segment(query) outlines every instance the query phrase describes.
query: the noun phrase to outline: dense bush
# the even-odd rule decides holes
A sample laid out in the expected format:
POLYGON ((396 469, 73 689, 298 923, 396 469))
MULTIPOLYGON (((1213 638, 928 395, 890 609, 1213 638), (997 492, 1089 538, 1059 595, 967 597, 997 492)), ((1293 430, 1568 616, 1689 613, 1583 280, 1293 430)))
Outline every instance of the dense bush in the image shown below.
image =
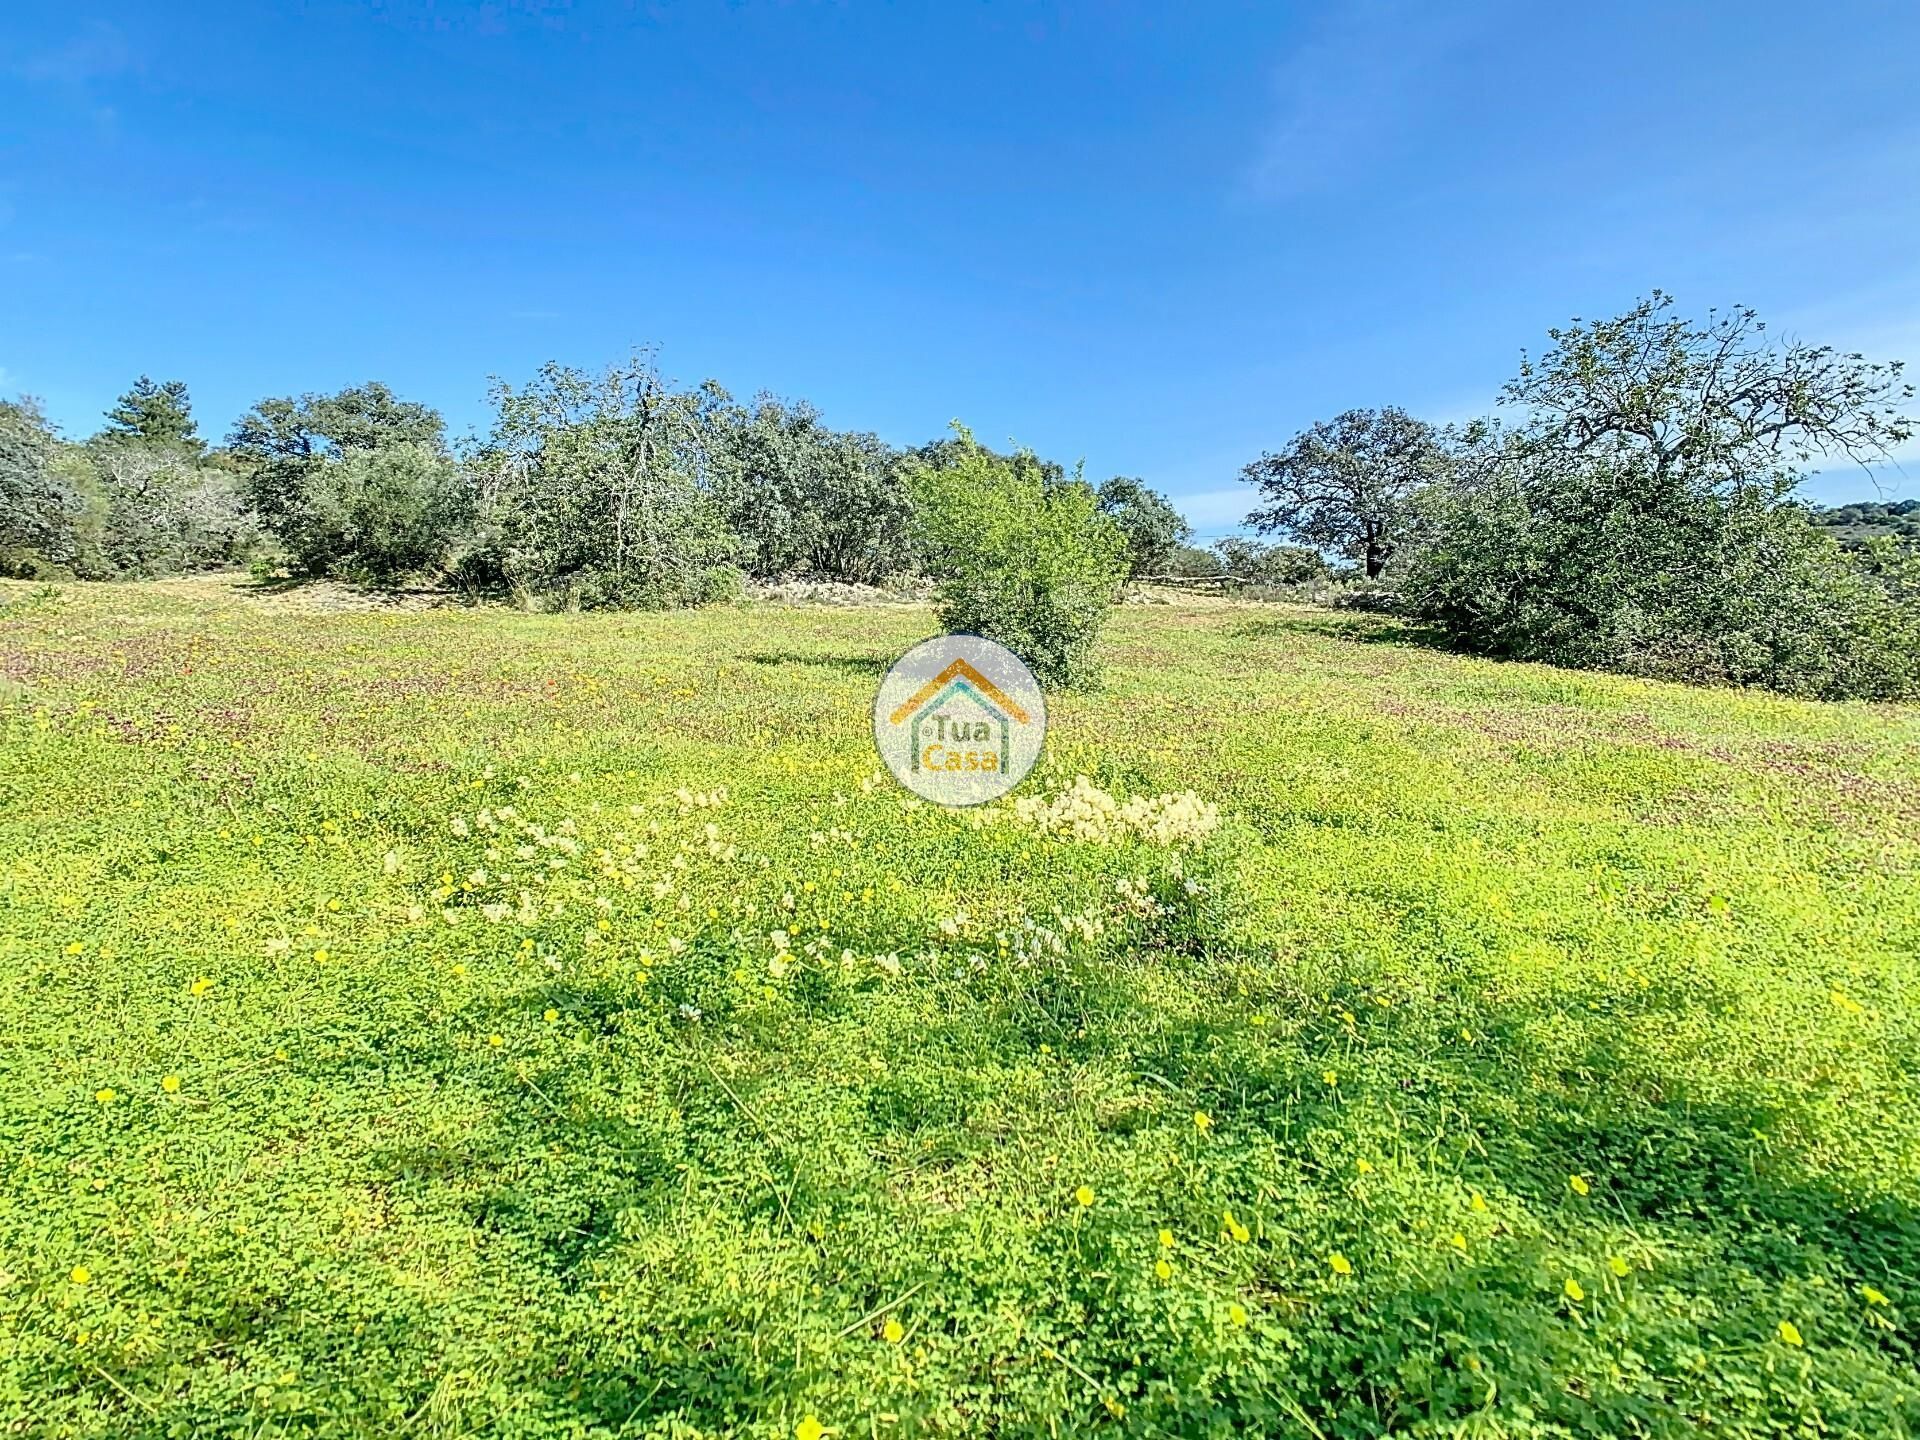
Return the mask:
POLYGON ((0 401, 0 574, 27 578, 63 574, 75 557, 74 521, 80 509, 79 498, 57 473, 53 464, 58 442, 35 403, 0 401))
POLYGON ((104 579, 167 576, 247 563, 267 542, 242 493, 243 477, 234 465, 206 455, 199 445, 178 440, 144 441, 107 431, 83 446, 67 447, 59 463, 82 502, 76 525, 76 572, 86 578, 104 579))
POLYGON ((1134 477, 1116 476, 1103 483, 1096 491, 1101 512, 1113 520, 1120 529, 1127 546, 1130 575, 1138 576, 1168 573, 1176 552, 1183 548, 1193 532, 1189 524, 1165 497, 1148 486, 1144 481, 1134 477))
POLYGON ((1265 543, 1237 537, 1228 537, 1217 542, 1214 548, 1220 558, 1223 573, 1247 586, 1262 587, 1293 586, 1327 578, 1333 573, 1321 551, 1307 546, 1265 543))
MULTIPOLYGON (((246 468, 245 493, 262 524, 281 542, 295 567, 311 574, 350 574, 368 564, 383 565, 397 553, 425 550, 417 531, 420 513, 443 513, 433 506, 401 500, 399 492, 429 484, 417 460, 419 452, 441 453, 445 426, 438 413, 423 405, 398 399, 388 387, 375 381, 334 394, 265 399, 236 423, 228 447, 246 468), (356 457, 392 449, 411 455, 375 472, 354 466, 339 472, 335 468, 356 457), (368 560, 355 547, 368 545, 368 560), (387 533, 396 526, 410 534, 387 533)), ((442 549, 454 538, 448 533, 435 542, 442 549)))
POLYGON ((729 529, 715 487, 720 463, 713 413, 725 400, 715 386, 685 392, 668 386, 645 354, 596 375, 549 363, 523 388, 495 385, 496 418, 490 437, 469 462, 477 487, 477 536, 460 561, 460 576, 469 583, 495 574, 525 603, 547 608, 658 608, 708 602, 737 592, 739 542, 729 529))
POLYGON ((1599 458, 1512 458, 1432 489, 1423 498, 1424 532, 1399 589, 1407 611, 1437 625, 1463 647, 1484 654, 1672 679, 1758 685, 1789 693, 1830 697, 1890 698, 1914 693, 1920 673, 1920 612, 1854 562, 1772 483, 1748 483, 1726 492, 1599 458))
POLYGON ((1094 678, 1093 646, 1129 567, 1126 539, 1117 525, 1101 511, 1095 491, 1077 479, 1052 482, 1033 458, 1009 460, 990 453, 961 428, 958 443, 938 465, 916 460, 907 470, 917 503, 917 543, 935 580, 940 618, 949 630, 983 635, 1007 646, 1026 662, 1043 685, 1081 685, 1094 678))
POLYGON ((308 527, 304 533, 324 540, 325 552, 300 556, 306 569, 384 584, 442 569, 454 540, 467 526, 471 509, 466 488, 452 459, 439 450, 421 444, 401 443, 375 449, 351 451, 316 468, 307 484, 308 527))
POLYGON ((911 501, 892 449, 874 435, 830 430, 812 407, 763 397, 753 407, 725 406, 714 416, 718 495, 728 525, 741 542, 741 562, 756 576, 772 579, 800 576, 873 584, 913 568, 909 531, 911 501))
POLYGON ((1419 495, 1415 550, 1400 587, 1405 605, 1465 650, 1682 680, 1754 685, 1827 698, 1892 698, 1920 693, 1920 621, 1897 564, 1880 557, 1856 562, 1792 500, 1796 464, 1818 454, 1882 455, 1912 434, 1899 406, 1913 395, 1896 365, 1878 365, 1822 347, 1768 342, 1752 311, 1738 310, 1695 323, 1671 315, 1669 298, 1658 294, 1619 317, 1551 331, 1554 347, 1523 365, 1503 396, 1521 415, 1513 429, 1476 425, 1452 447, 1447 475, 1419 495))

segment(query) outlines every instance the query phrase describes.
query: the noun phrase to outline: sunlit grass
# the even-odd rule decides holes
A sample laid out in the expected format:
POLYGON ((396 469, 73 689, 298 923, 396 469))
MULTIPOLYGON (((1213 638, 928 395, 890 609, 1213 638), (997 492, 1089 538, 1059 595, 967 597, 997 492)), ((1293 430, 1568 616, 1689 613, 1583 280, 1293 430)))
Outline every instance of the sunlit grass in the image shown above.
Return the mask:
POLYGON ((0 1423, 26 1434, 808 1435, 985 1434, 1770 1433, 1897 1434, 1920 1425, 1913 1310, 1920 1295, 1920 1019, 1920 715, 1460 660, 1378 621, 1270 607, 1127 607, 1110 630, 1105 689, 1055 700, 1047 756, 1019 796, 1056 797, 1081 776, 1115 798, 1192 794, 1174 814, 1218 814, 1210 833, 1072 839, 1005 805, 981 815, 917 805, 877 773, 866 718, 883 664, 935 627, 915 608, 532 617, 487 610, 321 613, 220 580, 3 592, 0 676, 0 1423))

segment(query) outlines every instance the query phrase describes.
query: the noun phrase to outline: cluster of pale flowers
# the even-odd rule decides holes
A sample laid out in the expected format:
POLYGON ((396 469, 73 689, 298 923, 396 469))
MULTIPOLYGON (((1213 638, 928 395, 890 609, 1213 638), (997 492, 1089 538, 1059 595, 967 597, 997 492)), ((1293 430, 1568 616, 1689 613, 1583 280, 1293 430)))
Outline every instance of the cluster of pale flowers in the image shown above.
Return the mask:
POLYGON ((1105 845, 1133 835, 1162 848, 1197 844, 1219 826, 1219 808, 1189 791, 1118 799, 1081 774, 1068 789, 1051 798, 1016 797, 1010 812, 1018 822, 1052 835, 1105 845))

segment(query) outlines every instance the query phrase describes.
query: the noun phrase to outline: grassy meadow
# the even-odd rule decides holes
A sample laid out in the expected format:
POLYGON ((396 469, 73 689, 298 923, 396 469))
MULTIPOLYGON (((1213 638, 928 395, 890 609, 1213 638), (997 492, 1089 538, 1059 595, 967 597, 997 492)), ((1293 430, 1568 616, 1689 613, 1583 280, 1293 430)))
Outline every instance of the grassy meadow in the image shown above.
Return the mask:
POLYGON ((938 626, 918 607, 539 616, 484 609, 340 608, 224 579, 0 591, 0 1435, 237 1437, 1539 1436, 1901 1436, 1920 1429, 1920 710, 1811 703, 1451 657, 1377 619, 1274 606, 1127 606, 1108 629, 1103 688, 1054 698, 1047 753, 1016 799, 972 813, 917 804, 877 770, 867 717, 883 665, 938 626))

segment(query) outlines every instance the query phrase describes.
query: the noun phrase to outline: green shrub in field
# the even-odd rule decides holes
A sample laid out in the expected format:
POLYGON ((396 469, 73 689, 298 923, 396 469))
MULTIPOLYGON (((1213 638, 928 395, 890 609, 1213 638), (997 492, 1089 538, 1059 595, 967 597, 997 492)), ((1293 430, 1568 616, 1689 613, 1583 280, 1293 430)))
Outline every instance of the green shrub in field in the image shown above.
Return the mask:
POLYGON ((1469 649, 1486 654, 1668 679, 1751 685, 1822 698, 1900 698, 1920 692, 1920 607, 1902 598, 1899 559, 1874 552, 1880 570, 1846 552, 1771 485, 1756 483, 1723 490, 1656 475, 1622 460, 1536 458, 1499 463, 1479 475, 1434 488, 1422 497, 1426 530, 1399 590, 1403 604, 1469 649))
POLYGON ((301 533, 320 542, 316 553, 294 552, 304 568, 386 584, 423 571, 437 570, 445 562, 452 539, 462 529, 470 507, 453 460, 433 447, 403 443, 375 450, 354 451, 319 468, 308 483, 305 500, 308 523, 301 533))
POLYGON ((942 622, 952 631, 975 633, 1000 642, 1020 656, 1044 685, 1069 687, 1094 677, 1093 646, 1128 570, 1126 535, 1100 508, 1096 492, 1077 479, 1050 483, 1030 454, 1004 460, 983 448, 962 427, 959 444, 938 464, 911 464, 907 472, 917 501, 917 545, 937 583, 937 605, 942 622))

